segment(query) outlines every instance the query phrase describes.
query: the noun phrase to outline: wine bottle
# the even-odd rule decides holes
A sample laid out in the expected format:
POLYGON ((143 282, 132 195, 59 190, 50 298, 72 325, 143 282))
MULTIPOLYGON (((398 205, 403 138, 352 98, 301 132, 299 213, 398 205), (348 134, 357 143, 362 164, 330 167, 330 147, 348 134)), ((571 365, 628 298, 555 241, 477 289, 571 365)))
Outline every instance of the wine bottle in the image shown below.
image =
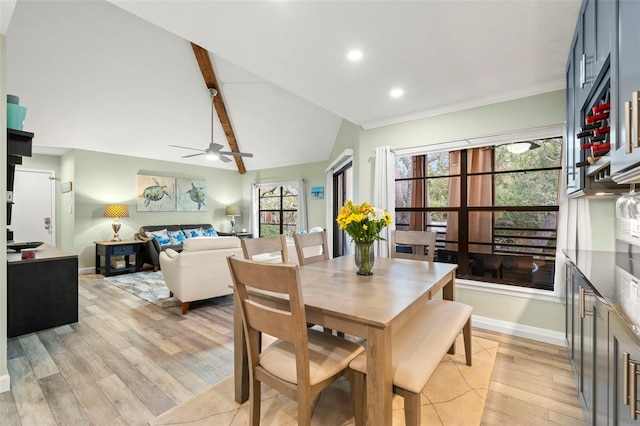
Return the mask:
POLYGON ((591 124, 586 124, 582 126, 581 127, 581 131, 589 131, 600 127, 601 125, 601 123, 593 123, 591 124))
POLYGON ((591 140, 592 143, 601 142, 605 141, 607 137, 607 134, 605 133, 600 135, 592 137, 591 140))
POLYGON ((609 104, 608 102, 603 104, 597 105, 592 108, 593 114, 597 114, 605 112, 610 110, 610 102, 609 104))
POLYGON ((583 161, 576 163, 576 167, 583 167, 588 166, 595 163, 598 159, 599 161, 599 157, 593 157, 589 156, 586 161, 583 161))
POLYGON ((604 127, 602 128, 598 128, 593 130, 593 135, 597 137, 597 136, 604 135, 610 133, 610 127, 604 127))
POLYGON ((597 114, 590 116, 585 117, 585 122, 588 124, 594 123, 600 121, 602 121, 608 118, 608 113, 599 113, 601 114, 597 114))

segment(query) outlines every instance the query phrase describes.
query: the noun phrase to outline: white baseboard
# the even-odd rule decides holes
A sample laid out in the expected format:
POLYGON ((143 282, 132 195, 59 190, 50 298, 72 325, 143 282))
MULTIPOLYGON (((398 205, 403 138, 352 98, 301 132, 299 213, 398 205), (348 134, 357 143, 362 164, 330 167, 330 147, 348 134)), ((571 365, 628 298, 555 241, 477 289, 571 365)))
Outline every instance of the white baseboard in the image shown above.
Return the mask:
POLYGON ((0 376, 0 393, 7 392, 10 390, 10 376, 8 374, 0 376))
POLYGON ((79 275, 86 274, 91 274, 95 273, 95 267, 89 267, 87 268, 79 268, 79 272, 78 270, 79 275))
POLYGON ((525 338, 559 346, 566 347, 565 333, 536 327, 535 327, 484 317, 472 315, 472 326, 513 336, 525 338))

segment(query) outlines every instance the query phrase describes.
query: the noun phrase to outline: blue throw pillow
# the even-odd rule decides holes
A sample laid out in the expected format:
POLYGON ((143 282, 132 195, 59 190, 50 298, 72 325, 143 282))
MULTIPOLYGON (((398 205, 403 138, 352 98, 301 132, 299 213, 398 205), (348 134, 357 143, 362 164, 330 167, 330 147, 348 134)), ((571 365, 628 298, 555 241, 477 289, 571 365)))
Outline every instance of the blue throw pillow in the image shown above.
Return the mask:
POLYGON ((183 244, 186 238, 185 234, 180 230, 176 231, 168 231, 168 236, 170 240, 170 244, 175 245, 179 245, 183 244))
POLYGON ((187 238, 200 237, 204 236, 203 233, 203 229, 201 228, 195 228, 193 229, 183 229, 183 231, 187 238))
POLYGON ((213 228, 204 228, 202 229, 203 233, 203 236, 208 237, 217 237, 218 235, 217 231, 212 227, 213 228))
POLYGON ((169 245, 170 243, 170 239, 168 233, 166 229, 161 230, 149 232, 146 233, 148 237, 150 237, 156 239, 160 245, 160 246, 169 245))

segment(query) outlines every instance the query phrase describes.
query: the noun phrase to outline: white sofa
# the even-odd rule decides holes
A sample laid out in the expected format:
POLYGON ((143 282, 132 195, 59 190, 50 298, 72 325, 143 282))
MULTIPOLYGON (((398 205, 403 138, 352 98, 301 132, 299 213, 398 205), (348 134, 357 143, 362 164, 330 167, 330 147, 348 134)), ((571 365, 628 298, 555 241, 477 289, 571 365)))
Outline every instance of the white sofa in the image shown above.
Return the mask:
POLYGON ((179 253, 171 249, 161 252, 159 258, 162 273, 167 286, 173 295, 182 302, 182 315, 186 314, 190 302, 200 300, 233 294, 232 281, 227 262, 227 257, 231 255, 243 258, 240 239, 234 236, 226 237, 208 237, 188 238, 183 245, 183 251, 179 253))

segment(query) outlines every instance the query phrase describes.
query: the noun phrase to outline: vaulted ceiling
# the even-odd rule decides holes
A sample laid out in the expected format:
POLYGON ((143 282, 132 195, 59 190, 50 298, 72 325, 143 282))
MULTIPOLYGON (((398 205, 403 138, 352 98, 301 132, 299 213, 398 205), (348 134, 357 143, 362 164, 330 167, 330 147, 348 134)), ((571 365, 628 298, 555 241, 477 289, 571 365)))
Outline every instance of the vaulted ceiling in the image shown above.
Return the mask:
MULTIPOLYGON (((20 103, 28 108, 25 130, 35 132, 35 152, 53 153, 77 148, 236 170, 236 163, 208 163, 203 157, 180 158, 193 152, 168 147, 172 144, 205 149, 211 140, 211 100, 189 42, 193 42, 209 51, 240 150, 253 153, 255 157, 243 159, 248 171, 328 159, 343 118, 365 129, 546 92, 564 88, 565 65, 580 5, 580 0, 360 1, 50 1, 18 0, 7 29, 7 92, 20 96, 20 103), (346 59, 348 50, 360 49, 364 57, 356 63, 346 59), (403 88, 404 96, 394 99, 388 95, 393 88, 403 88)), ((219 122, 214 122, 214 141, 229 148, 219 122)))

